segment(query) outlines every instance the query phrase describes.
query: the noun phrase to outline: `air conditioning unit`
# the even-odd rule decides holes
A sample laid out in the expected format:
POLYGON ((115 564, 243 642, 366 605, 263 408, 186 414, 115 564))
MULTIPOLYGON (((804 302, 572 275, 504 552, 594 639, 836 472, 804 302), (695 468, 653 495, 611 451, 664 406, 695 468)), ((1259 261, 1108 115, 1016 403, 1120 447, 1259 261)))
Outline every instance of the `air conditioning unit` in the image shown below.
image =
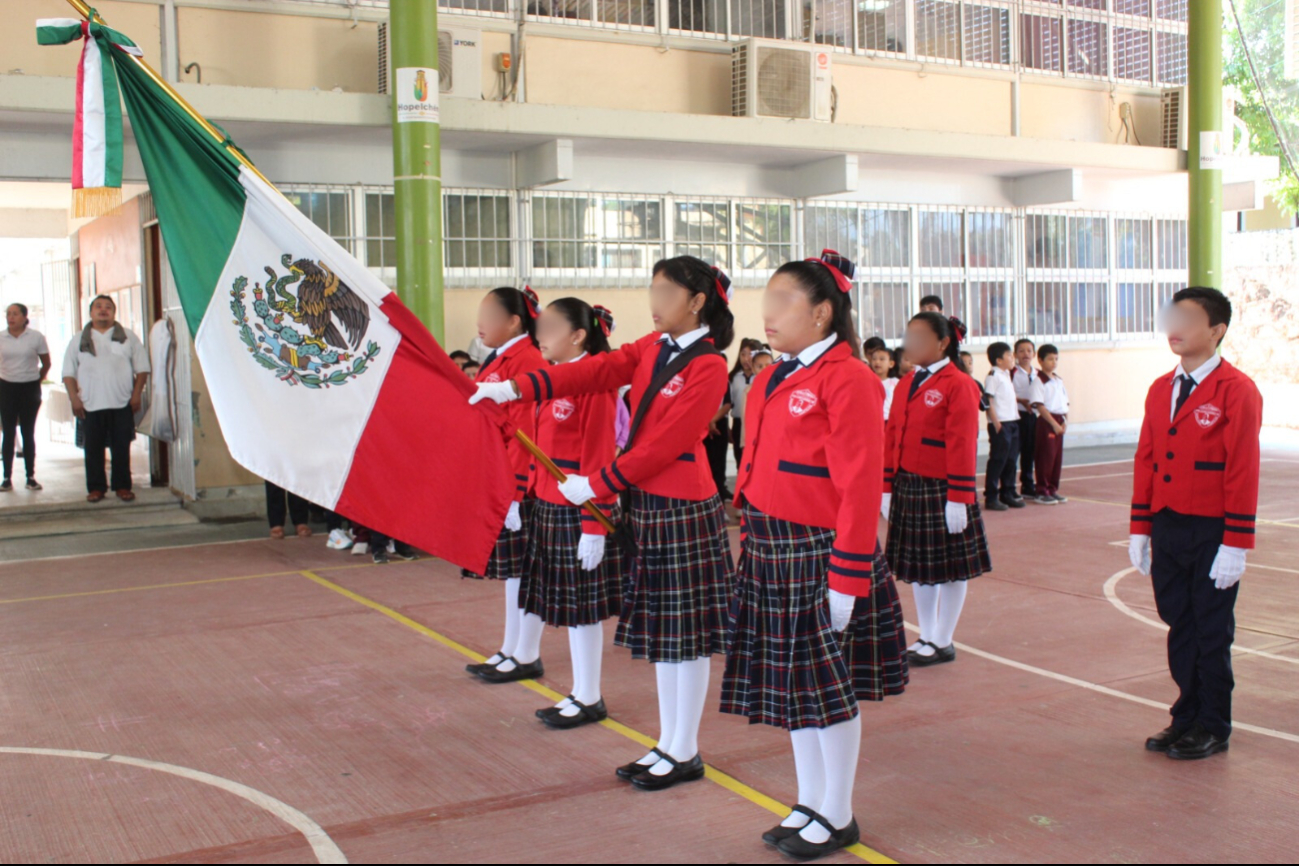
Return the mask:
POLYGON ((734 116, 792 118, 831 121, 831 71, 830 52, 823 46, 812 44, 803 45, 780 41, 749 38, 734 46, 732 52, 732 112, 734 116))
POLYGON ((1186 150, 1188 146, 1187 139, 1187 89, 1182 87, 1164 89, 1161 94, 1161 147, 1186 150))
MULTIPOLYGON (((447 28, 438 30, 439 90, 440 95, 472 99, 482 99, 481 32, 458 28, 447 28)), ((378 24, 378 92, 383 95, 390 92, 391 71, 389 67, 388 26, 387 22, 378 24)))

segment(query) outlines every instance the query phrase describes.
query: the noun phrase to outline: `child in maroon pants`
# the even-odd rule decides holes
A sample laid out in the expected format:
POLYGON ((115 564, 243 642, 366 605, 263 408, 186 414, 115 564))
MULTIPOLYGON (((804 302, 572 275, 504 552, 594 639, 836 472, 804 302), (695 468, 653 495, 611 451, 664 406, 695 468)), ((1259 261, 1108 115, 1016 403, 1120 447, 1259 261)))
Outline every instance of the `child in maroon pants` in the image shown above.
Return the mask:
POLYGON ((1068 397, 1063 380, 1054 372, 1058 364, 1059 351, 1055 345, 1045 344, 1038 351, 1040 371, 1034 377, 1030 391, 1030 404, 1040 417, 1035 427, 1035 455, 1037 482, 1037 496, 1035 500, 1038 504, 1055 504, 1067 502, 1067 498, 1059 494, 1059 489, 1062 466, 1063 439, 1066 431, 1069 406, 1068 397))

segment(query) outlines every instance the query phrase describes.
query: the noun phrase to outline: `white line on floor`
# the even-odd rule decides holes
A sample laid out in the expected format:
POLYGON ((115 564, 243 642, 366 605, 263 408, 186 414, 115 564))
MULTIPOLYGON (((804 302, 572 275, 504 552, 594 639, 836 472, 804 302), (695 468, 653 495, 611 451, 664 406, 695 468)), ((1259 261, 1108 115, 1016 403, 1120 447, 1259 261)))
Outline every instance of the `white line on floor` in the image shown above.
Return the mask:
MULTIPOLYGON (((1127 693, 1101 685, 1020 662, 978 649, 959 642, 954 642, 954 646, 963 652, 983 658, 1015 669, 1034 674, 1102 694, 1165 711, 1169 708, 1166 704, 1127 693)), ((1233 730, 1242 730, 1299 744, 1299 735, 1244 723, 1232 722, 1233 730)), ((907 629, 918 633, 919 629, 909 622, 904 623, 907 629)))
MULTIPOLYGON (((1104 594, 1108 601, 1121 612, 1132 618, 1166 632, 1169 627, 1162 622, 1147 616, 1133 609, 1119 598, 1117 592, 1117 585, 1125 576, 1137 572, 1135 568, 1130 567, 1114 574, 1106 581, 1103 588, 1104 594)), ((1232 647, 1233 652, 1249 654, 1297 665, 1299 665, 1299 658, 1288 657, 1246 647, 1234 643, 1232 647)))
POLYGON ((1 565, 5 566, 26 563, 74 559, 112 555, 128 554, 183 549, 192 549, 201 547, 261 541, 268 540, 264 537, 195 542, 188 544, 181 544, 109 551, 81 553, 13 560, 5 560, 1 565))
POLYGON ((13 754, 62 757, 119 763, 162 772, 215 787, 237 796, 270 813, 302 834, 313 850, 318 861, 323 864, 348 864, 346 856, 319 824, 300 811, 273 797, 243 784, 201 771, 142 758, 81 751, 40 748, 0 747, 0 754, 13 754))

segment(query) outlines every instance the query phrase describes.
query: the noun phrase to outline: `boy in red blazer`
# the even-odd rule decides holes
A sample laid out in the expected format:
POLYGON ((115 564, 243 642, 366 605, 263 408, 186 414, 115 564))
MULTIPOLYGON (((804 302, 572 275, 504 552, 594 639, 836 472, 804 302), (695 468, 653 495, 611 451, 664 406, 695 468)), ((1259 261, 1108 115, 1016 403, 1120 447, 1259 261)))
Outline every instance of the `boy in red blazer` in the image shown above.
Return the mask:
POLYGON ((1155 380, 1148 394, 1135 464, 1131 520, 1130 560, 1136 569, 1151 576, 1158 612, 1169 628, 1168 655, 1170 672, 1180 691, 1169 727, 1146 741, 1146 748, 1179 759, 1199 759, 1227 750, 1231 727, 1231 692, 1234 684, 1230 654, 1234 633, 1234 606, 1247 550, 1253 548, 1259 477, 1262 398, 1252 380, 1216 354, 1231 320, 1231 302, 1216 288, 1189 287, 1175 294, 1164 318, 1171 350, 1182 359, 1175 370, 1155 380))

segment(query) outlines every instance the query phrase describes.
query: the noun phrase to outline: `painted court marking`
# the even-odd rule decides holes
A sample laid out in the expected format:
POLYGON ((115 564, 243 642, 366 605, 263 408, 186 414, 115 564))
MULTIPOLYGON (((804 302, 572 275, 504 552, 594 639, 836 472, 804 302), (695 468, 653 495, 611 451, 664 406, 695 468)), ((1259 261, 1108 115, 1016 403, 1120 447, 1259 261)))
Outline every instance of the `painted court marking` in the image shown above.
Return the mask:
MULTIPOLYGON (((981 650, 959 642, 954 642, 954 646, 963 652, 979 657, 1022 671, 1051 679, 1091 691, 1167 712, 1167 704, 1134 695, 1095 683, 1041 668, 981 650)), ((1299 735, 1264 727, 1232 721, 1233 730, 1241 730, 1290 742, 1299 744, 1299 735)), ((918 627, 908 622, 904 624, 909 631, 919 633, 918 627)))
MULTIPOLYGON (((300 574, 321 586, 375 611, 477 662, 483 662, 486 657, 395 610, 322 577, 309 570, 302 570, 300 574)), ((706 778, 725 789, 783 818, 788 814, 788 807, 712 766, 706 765, 706 778)), ((609 717, 599 724, 648 748, 655 746, 656 740, 609 717)), ((844 849, 867 862, 878 864, 895 864, 894 860, 860 843, 844 849)), ((519 684, 555 702, 561 700, 564 696, 534 680, 523 680, 519 684)))
POLYGON ((299 832, 310 845, 318 861, 323 864, 345 864, 349 862, 344 854, 319 824, 302 812, 271 796, 243 784, 198 770, 142 758, 82 751, 41 748, 0 747, 0 754, 12 754, 71 758, 118 763, 161 772, 209 785, 235 795, 273 815, 299 832))
MULTIPOLYGON (((1117 585, 1126 576, 1136 572, 1136 568, 1130 567, 1113 574, 1105 583, 1103 589, 1106 599, 1121 612, 1133 619, 1167 632, 1169 627, 1161 621, 1151 618, 1128 606, 1117 594, 1117 585)), ((1232 652, 1254 655, 1299 666, 1299 658, 1289 657, 1233 644, 1232 652)), ((1289 569, 1276 569, 1286 571, 1289 569)))

